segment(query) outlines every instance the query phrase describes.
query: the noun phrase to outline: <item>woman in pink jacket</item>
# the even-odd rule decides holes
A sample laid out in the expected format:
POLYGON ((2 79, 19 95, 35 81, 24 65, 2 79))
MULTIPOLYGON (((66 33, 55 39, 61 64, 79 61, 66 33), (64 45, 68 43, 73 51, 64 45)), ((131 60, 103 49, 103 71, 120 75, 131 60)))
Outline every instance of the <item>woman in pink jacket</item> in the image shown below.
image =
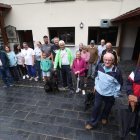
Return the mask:
MULTIPOLYGON (((76 92, 78 92, 83 89, 84 81, 85 72, 86 68, 86 64, 85 60, 81 58, 81 52, 79 51, 76 52, 76 57, 73 62, 72 68, 74 75, 75 80, 78 76, 79 74, 80 79, 79 90, 76 92)), ((84 91, 81 92, 84 93, 84 91)))

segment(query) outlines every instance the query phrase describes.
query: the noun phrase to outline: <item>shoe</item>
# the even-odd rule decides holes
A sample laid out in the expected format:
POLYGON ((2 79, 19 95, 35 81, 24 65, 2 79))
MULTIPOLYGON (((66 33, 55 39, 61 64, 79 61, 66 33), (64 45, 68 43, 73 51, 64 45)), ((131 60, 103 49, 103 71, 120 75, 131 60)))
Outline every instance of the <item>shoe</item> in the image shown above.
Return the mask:
POLYGON ((8 88, 10 86, 4 85, 3 88, 8 88))
POLYGON ((93 128, 93 126, 89 124, 86 124, 85 127, 86 130, 92 130, 93 128))
POLYGON ((24 80, 26 78, 24 74, 23 79, 24 80))
POLYGON ((11 84, 8 86, 12 87, 15 85, 11 84))
POLYGON ((84 89, 83 91, 82 89, 82 95, 85 95, 86 94, 84 89))
POLYGON ((30 81, 34 79, 32 76, 29 80, 30 80, 30 81))
POLYGON ((102 119, 101 121, 103 125, 106 125, 107 124, 107 120, 106 119, 102 119))
POLYGON ((28 74, 27 76, 26 74, 26 78, 29 78, 28 74))
POLYGON ((136 136, 136 129, 132 127, 131 129, 130 127, 130 130, 129 134, 133 136, 136 136))
POLYGON ((79 87, 76 91, 76 93, 79 93, 81 90, 79 87))
POLYGON ((38 79, 36 76, 34 79, 37 83, 38 79))

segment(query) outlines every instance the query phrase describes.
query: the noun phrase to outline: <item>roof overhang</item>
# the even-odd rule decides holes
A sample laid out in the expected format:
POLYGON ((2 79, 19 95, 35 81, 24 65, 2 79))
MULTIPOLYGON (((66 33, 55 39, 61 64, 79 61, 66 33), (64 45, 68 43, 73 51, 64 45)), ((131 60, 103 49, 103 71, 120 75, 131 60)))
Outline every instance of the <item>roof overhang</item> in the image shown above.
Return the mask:
POLYGON ((7 4, 0 3, 0 11, 10 10, 12 8, 11 5, 7 5, 7 4))
POLYGON ((114 23, 123 23, 127 22, 140 21, 140 7, 139 7, 135 9, 125 13, 113 19, 111 19, 111 22, 114 23))

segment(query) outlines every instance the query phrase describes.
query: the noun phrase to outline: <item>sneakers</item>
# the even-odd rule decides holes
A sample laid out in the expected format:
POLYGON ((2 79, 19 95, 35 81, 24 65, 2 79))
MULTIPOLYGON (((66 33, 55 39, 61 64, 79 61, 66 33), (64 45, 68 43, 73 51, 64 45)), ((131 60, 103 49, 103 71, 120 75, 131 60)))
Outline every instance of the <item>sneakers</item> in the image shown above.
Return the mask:
POLYGON ((103 119, 101 120, 103 125, 106 125, 107 124, 107 120, 105 119, 103 119))
POLYGON ((83 91, 82 89, 82 95, 85 95, 86 94, 84 89, 83 91))
POLYGON ((24 80, 26 78, 24 74, 23 79, 24 80))
POLYGON ((29 80, 30 80, 30 81, 34 79, 32 76, 29 80))
POLYGON ((27 76, 26 74, 26 78, 29 78, 28 74, 27 76))
POLYGON ((76 88, 76 93, 78 93, 82 90, 79 88, 77 90, 76 88))
POLYGON ((136 136, 136 130, 133 126, 132 128, 131 126, 129 134, 133 136, 136 136))
POLYGON ((86 130, 92 130, 93 128, 93 126, 89 124, 86 124, 85 127, 86 130))
POLYGON ((33 79, 36 81, 38 81, 38 78, 36 77, 33 79))

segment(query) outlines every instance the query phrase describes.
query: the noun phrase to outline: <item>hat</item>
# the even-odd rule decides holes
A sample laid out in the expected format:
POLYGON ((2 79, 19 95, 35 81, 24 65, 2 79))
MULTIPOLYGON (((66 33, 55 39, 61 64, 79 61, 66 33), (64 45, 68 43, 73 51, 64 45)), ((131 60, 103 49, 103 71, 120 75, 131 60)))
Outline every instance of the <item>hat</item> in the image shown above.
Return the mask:
POLYGON ((96 41, 92 40, 91 39, 90 44, 95 44, 95 42, 96 41))

